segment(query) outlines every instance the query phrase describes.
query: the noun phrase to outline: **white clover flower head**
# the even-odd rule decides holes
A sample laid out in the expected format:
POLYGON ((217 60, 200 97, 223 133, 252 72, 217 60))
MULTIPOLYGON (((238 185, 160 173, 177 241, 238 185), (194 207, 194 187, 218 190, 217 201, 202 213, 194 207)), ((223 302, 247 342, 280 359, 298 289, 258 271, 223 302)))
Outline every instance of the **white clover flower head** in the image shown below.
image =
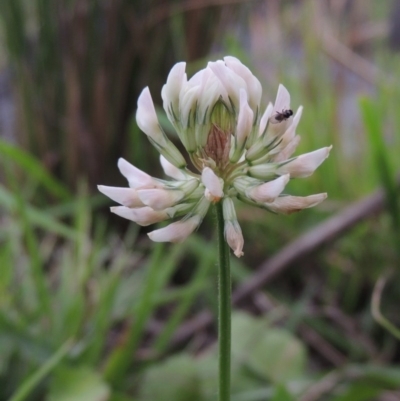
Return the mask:
POLYGON ((277 96, 274 104, 270 103, 262 114, 260 107, 262 90, 260 82, 238 59, 229 56, 211 63, 188 80, 185 71, 186 63, 180 62, 173 67, 162 90, 163 106, 185 149, 194 171, 188 168, 186 159, 166 135, 159 123, 149 89, 145 88, 139 97, 136 118, 138 125, 159 152, 162 169, 171 180, 156 179, 136 168, 123 159, 119 160, 118 167, 129 183, 129 188, 99 186, 99 190, 122 206, 112 207, 112 212, 143 226, 174 218, 181 219, 162 228, 149 233, 150 239, 156 242, 182 242, 198 228, 212 203, 223 202, 223 213, 225 225, 225 239, 238 258, 243 254, 244 239, 236 215, 233 198, 278 213, 288 214, 317 205, 328 196, 324 193, 302 197, 281 194, 290 178, 302 178, 310 176, 329 155, 331 146, 292 158, 300 139, 295 133, 302 113, 301 105, 294 115, 290 107, 290 94, 283 85, 279 85, 277 96))

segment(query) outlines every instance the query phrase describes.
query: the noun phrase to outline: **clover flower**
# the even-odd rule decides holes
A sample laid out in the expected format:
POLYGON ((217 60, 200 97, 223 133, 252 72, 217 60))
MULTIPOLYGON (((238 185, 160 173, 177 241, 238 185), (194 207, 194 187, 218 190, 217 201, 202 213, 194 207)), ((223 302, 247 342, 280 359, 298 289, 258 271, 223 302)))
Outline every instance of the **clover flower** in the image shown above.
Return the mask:
POLYGON ((290 108, 290 96, 284 85, 279 85, 277 96, 274 104, 269 104, 262 115, 260 109, 262 90, 260 82, 238 59, 229 56, 211 63, 188 80, 185 71, 186 63, 180 62, 173 67, 162 90, 163 107, 188 154, 187 160, 166 135, 159 124, 150 92, 147 86, 139 96, 136 116, 137 124, 160 154, 160 161, 165 174, 172 180, 164 180, 152 177, 121 158, 118 163, 119 170, 128 180, 129 188, 98 186, 100 191, 121 205, 110 208, 113 213, 144 226, 174 218, 181 219, 148 234, 151 240, 158 242, 180 242, 186 239, 201 223, 212 203, 223 202, 223 212, 225 228, 225 239, 238 258, 243 254, 244 239, 236 215, 233 198, 237 198, 246 203, 278 213, 288 214, 317 205, 327 197, 326 193, 300 197, 281 194, 290 179, 308 177, 328 157, 331 147, 327 147, 292 158, 300 139, 295 133, 302 113, 301 105, 294 115, 290 108), (187 167, 190 159, 191 168, 187 167))

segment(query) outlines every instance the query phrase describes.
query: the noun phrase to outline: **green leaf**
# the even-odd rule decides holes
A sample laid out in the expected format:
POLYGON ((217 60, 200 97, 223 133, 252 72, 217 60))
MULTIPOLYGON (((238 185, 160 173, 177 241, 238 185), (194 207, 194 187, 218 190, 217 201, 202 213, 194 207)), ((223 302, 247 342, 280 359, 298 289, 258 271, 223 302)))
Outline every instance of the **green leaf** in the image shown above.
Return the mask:
POLYGON ((287 389, 286 387, 282 385, 278 385, 275 389, 274 394, 270 401, 295 401, 294 397, 291 394, 287 389))
POLYGON ((302 343, 298 340, 288 331, 281 329, 270 328, 249 351, 248 365, 255 371, 274 382, 281 383, 299 377, 303 374, 306 361, 306 352, 302 343))
POLYGON ((34 178, 39 182, 52 194, 64 200, 69 199, 71 196, 68 190, 44 168, 42 164, 35 158, 29 154, 5 141, 0 138, 0 155, 5 156, 9 158, 23 169, 30 177, 34 178))
POLYGON ((240 314, 234 314, 232 322, 232 342, 233 356, 257 374, 275 383, 282 383, 292 379, 300 377, 304 372, 306 360, 306 352, 305 348, 301 342, 287 330, 275 328, 268 325, 268 322, 263 319, 258 319, 242 313, 240 314))
POLYGON ((102 379, 98 373, 86 367, 78 367, 74 368, 66 367, 60 367, 55 373, 55 375, 51 383, 47 401, 105 401, 109 399, 110 395, 110 390, 107 384, 102 379))
MULTIPOLYGON (((22 384, 12 396, 9 401, 22 401, 26 399, 29 395, 42 380, 59 364, 69 351, 72 345, 73 344, 71 340, 67 340, 43 365, 22 383, 22 384)), ((59 398, 57 401, 61 401, 59 398)), ((73 401, 79 401, 78 399, 73 401)))
POLYGON ((375 106, 369 98, 362 98, 360 101, 360 107, 365 129, 367 133, 371 148, 371 151, 375 160, 377 172, 384 188, 386 192, 387 204, 391 216, 394 229, 400 237, 400 211, 394 170, 389 156, 389 152, 384 140, 381 121, 382 117, 375 106))
POLYGON ((140 401, 164 401, 168 400, 179 401, 200 401, 204 400, 201 390, 201 382, 194 359, 188 355, 180 355, 169 359, 163 363, 154 366, 148 369, 145 375, 140 393, 140 401))
POLYGON ((377 396, 383 391, 378 387, 373 385, 365 382, 360 382, 356 383, 353 383, 346 388, 346 389, 342 391, 340 395, 335 397, 331 398, 330 401, 373 401, 377 399, 377 396))
MULTIPOLYGON (((76 239, 76 232, 69 227, 61 223, 55 219, 50 216, 44 211, 35 208, 26 203, 24 205, 26 212, 27 216, 31 224, 59 235, 72 240, 76 239)), ((4 207, 9 213, 15 213, 16 207, 17 197, 9 191, 3 186, 0 185, 0 206, 4 207)))

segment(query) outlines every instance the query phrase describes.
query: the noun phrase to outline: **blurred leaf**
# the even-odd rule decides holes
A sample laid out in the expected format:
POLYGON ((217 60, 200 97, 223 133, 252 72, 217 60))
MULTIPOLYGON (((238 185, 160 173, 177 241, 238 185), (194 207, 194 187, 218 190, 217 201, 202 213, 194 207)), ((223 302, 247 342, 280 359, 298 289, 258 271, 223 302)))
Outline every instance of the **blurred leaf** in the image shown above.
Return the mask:
POLYGON ((295 399, 287 389, 284 385, 277 385, 273 396, 270 401, 295 401, 295 399))
POLYGON ((249 314, 242 312, 233 312, 232 317, 232 350, 233 356, 241 360, 246 360, 249 348, 261 335, 267 331, 268 321, 254 318, 249 314))
POLYGON ((301 376, 304 372, 306 360, 306 350, 302 343, 286 330, 276 328, 269 326, 266 320, 256 318, 241 313, 239 314, 234 314, 232 324, 232 340, 233 352, 245 365, 258 374, 274 382, 281 383, 301 376))
POLYGON ((17 147, 12 145, 4 140, 0 139, 0 156, 7 156, 14 163, 20 166, 25 172, 29 176, 36 179, 40 183, 47 189, 49 193, 62 199, 70 199, 71 195, 64 185, 50 174, 37 159, 26 152, 17 147))
POLYGON ((383 134, 381 124, 382 116, 369 98, 362 98, 360 101, 360 106, 363 120, 370 144, 372 153, 374 157, 377 171, 378 171, 381 182, 386 192, 387 203, 392 219, 393 226, 400 239, 400 211, 398 199, 398 193, 395 178, 395 173, 391 163, 388 150, 384 142, 383 134))
POLYGON ((200 377, 198 373, 195 361, 188 355, 180 355, 168 359, 164 362, 154 366, 148 369, 142 382, 142 386, 140 392, 140 401, 164 401, 168 400, 175 401, 200 401, 204 400, 201 389, 201 384, 200 377))
POLYGON ((270 328, 249 351, 248 363, 251 368, 274 382, 283 382, 301 376, 304 372, 306 360, 306 353, 305 348, 302 343, 298 340, 290 333, 282 329, 278 329, 270 328))
POLYGON ((135 321, 135 324, 131 326, 125 341, 114 349, 108 358, 105 368, 105 376, 109 381, 118 382, 123 378, 123 374, 129 367, 132 362, 132 357, 139 343, 147 322, 157 305, 155 296, 168 281, 178 262, 184 253, 184 246, 181 244, 174 246, 171 251, 167 255, 163 254, 163 244, 156 244, 154 251, 148 267, 146 267, 146 276, 142 285, 140 298, 138 303, 132 307, 135 321))
POLYGON ((100 375, 91 369, 86 367, 77 367, 73 368, 61 367, 56 371, 51 384, 47 401, 105 401, 109 399, 110 394, 110 390, 107 384, 102 379, 100 375))
POLYGON ((122 394, 117 394, 113 393, 110 398, 109 401, 137 401, 139 400, 135 397, 134 399, 133 397, 122 394))
MULTIPOLYGON (((197 366, 197 371, 201 380, 202 394, 204 401, 214 401, 216 397, 218 390, 218 358, 215 348, 213 352, 205 356, 200 357, 195 361, 197 366)), ((232 385, 236 381, 232 374, 232 385)))
MULTIPOLYGON (((54 233, 72 240, 76 238, 76 234, 74 230, 56 220, 44 211, 39 210, 33 207, 28 204, 25 204, 26 214, 32 225, 34 225, 54 233)), ((4 207, 10 213, 15 211, 16 200, 16 196, 11 193, 4 187, 0 185, 0 205, 4 207)))
POLYGON ((392 367, 368 365, 361 365, 361 371, 369 380, 373 380, 380 383, 383 386, 391 386, 395 389, 396 388, 400 388, 400 367, 392 367))
MULTIPOLYGON (((9 337, 2 334, 0 336, 0 356, 1 354, 0 363, 0 375, 2 375, 7 372, 9 365, 9 361, 15 349, 13 340, 9 337)), ((2 330, 1 326, 0 327, 2 330)))
POLYGON ((61 346, 38 370, 25 380, 10 399, 9 401, 21 401, 25 400, 38 384, 59 364, 69 351, 72 345, 72 341, 68 340, 63 344, 61 346))
POLYGON ((348 386, 345 390, 340 391, 341 395, 330 398, 329 401, 375 401, 377 396, 383 391, 378 387, 368 383, 364 382, 359 383, 353 383, 348 386))

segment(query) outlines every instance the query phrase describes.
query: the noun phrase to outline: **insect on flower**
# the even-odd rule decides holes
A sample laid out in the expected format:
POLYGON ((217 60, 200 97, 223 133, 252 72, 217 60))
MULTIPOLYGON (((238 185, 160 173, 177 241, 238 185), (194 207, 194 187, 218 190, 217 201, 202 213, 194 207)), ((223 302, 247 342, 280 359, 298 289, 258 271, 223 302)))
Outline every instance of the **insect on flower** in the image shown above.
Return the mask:
POLYGON ((160 161, 168 180, 154 178, 122 159, 118 163, 119 170, 128 180, 129 188, 99 186, 100 191, 121 205, 110 208, 113 213, 144 226, 177 217, 181 219, 149 233, 150 239, 156 242, 181 242, 198 228, 212 203, 222 202, 225 234, 225 240, 239 258, 243 253, 244 239, 236 215, 233 199, 277 213, 288 214, 317 205, 328 196, 324 193, 301 197, 281 194, 290 178, 304 178, 310 176, 329 155, 331 147, 327 147, 292 158, 300 139, 295 131, 302 115, 302 106, 294 114, 290 107, 290 94, 283 85, 279 86, 274 106, 270 103, 262 114, 260 106, 262 91, 260 82, 238 59, 229 56, 215 62, 209 62, 207 66, 188 80, 185 70, 186 62, 177 63, 171 70, 161 93, 164 109, 187 153, 185 158, 164 132, 159 123, 149 89, 145 88, 139 96, 136 117, 137 124, 160 154, 160 161), (194 172, 187 167, 187 158, 192 162, 194 172))
POLYGON ((277 111, 275 115, 270 120, 272 124, 280 123, 287 120, 288 119, 293 115, 293 111, 290 109, 286 110, 284 108, 281 112, 277 111))

